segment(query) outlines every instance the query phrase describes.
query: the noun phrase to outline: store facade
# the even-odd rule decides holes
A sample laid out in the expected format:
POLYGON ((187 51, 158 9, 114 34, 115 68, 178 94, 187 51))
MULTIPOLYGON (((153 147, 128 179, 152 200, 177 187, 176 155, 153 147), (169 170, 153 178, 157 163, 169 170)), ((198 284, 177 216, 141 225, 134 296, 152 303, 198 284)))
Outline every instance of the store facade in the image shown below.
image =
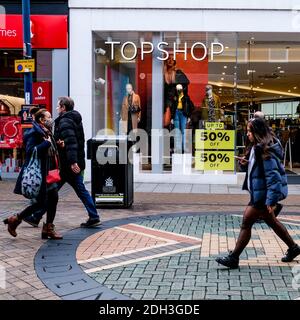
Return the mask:
MULTIPOLYGON (((21 6, 12 6, 13 1, 8 7, 4 6, 7 11, 0 16, 1 21, 0 36, 0 102, 1 106, 0 117, 0 160, 2 167, 2 177, 7 178, 16 177, 24 159, 24 150, 22 146, 24 130, 28 128, 27 121, 23 119, 26 113, 22 112, 22 106, 25 102, 24 97, 24 73, 18 73, 15 66, 15 60, 23 60, 23 46, 22 15, 19 11, 21 6)), ((33 99, 32 103, 46 108, 55 115, 56 100, 59 96, 68 95, 69 72, 68 67, 68 14, 62 14, 53 15, 45 9, 46 13, 40 8, 39 12, 35 6, 33 6, 35 14, 31 14, 31 36, 33 56, 35 67, 33 74, 33 99)))
POLYGON ((298 70, 300 59, 300 42, 298 38, 300 22, 296 1, 274 5, 267 1, 257 1, 247 4, 242 1, 223 4, 218 1, 190 1, 184 5, 179 1, 152 2, 151 7, 144 1, 131 1, 126 4, 111 0, 108 6, 104 1, 83 1, 70 0, 70 95, 74 98, 77 108, 82 114, 87 138, 100 134, 120 135, 137 130, 132 136, 139 136, 138 144, 133 157, 136 181, 145 182, 206 183, 238 183, 240 175, 233 156, 243 154, 246 131, 246 124, 256 111, 262 111, 286 149, 286 164, 291 174, 296 175, 299 164, 299 128, 300 74, 298 70), (139 109, 132 114, 127 112, 130 102, 139 109), (129 103, 127 95, 133 88, 135 95, 129 103))

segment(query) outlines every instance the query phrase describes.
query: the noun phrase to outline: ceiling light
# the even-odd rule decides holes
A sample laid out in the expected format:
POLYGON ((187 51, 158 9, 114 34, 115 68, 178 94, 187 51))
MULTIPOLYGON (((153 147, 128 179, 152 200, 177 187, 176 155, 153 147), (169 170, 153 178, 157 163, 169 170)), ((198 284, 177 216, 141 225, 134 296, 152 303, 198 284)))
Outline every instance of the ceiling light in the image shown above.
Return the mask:
POLYGON ((291 90, 288 90, 288 92, 291 92, 291 90))
MULTIPOLYGON (((261 92, 265 93, 276 94, 278 98, 279 95, 294 97, 295 97, 299 98, 299 94, 295 92, 287 93, 289 92, 285 91, 274 90, 263 88, 259 88, 261 89, 256 89, 256 92, 261 92)), ((209 84, 219 86, 219 87, 224 85, 227 88, 231 88, 235 89, 236 88, 242 90, 251 90, 251 87, 249 86, 237 84, 235 87, 234 84, 230 83, 223 83, 211 81, 209 81, 209 84)))
POLYGON ((278 66, 277 69, 281 69, 281 66, 278 66))
POLYGON ((8 55, 8 52, 4 51, 6 52, 3 52, 4 55, 8 55))
POLYGON ((263 85, 263 83, 260 83, 260 85, 263 85))
POLYGON ((222 82, 224 79, 225 78, 221 78, 222 82))
POLYGON ((297 86, 293 87, 294 90, 298 89, 297 88, 297 86))
POLYGON ((227 46, 225 46, 225 49, 229 49, 229 47, 227 46))
POLYGON ((222 75, 225 75, 227 73, 223 72, 222 71, 222 75))
POLYGON ((279 73, 283 73, 282 74, 286 72, 284 70, 280 70, 279 73))
POLYGON ((259 86, 255 87, 259 89, 260 87, 259 86))
POLYGON ((224 69, 227 69, 227 67, 228 66, 224 65, 224 69))

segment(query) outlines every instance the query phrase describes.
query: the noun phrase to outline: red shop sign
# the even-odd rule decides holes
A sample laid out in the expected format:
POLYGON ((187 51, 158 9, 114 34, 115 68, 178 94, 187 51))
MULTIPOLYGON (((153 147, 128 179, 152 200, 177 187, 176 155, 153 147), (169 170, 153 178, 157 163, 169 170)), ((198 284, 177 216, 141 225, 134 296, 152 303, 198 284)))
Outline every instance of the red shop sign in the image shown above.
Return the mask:
MULTIPOLYGON (((68 48, 68 36, 67 15, 30 15, 31 37, 32 47, 40 49, 64 48, 68 48)), ((23 34, 22 15, 6 15, 2 14, 0 17, 0 21, 4 21, 4 28, 0 28, 0 48, 23 48, 23 34)))
POLYGON ((52 112, 52 82, 48 81, 44 81, 42 82, 34 82, 33 85, 33 104, 40 104, 45 105, 46 109, 50 112, 52 112))
POLYGON ((17 148, 22 147, 23 140, 22 139, 22 133, 20 117, 14 116, 0 116, 0 148, 17 148))

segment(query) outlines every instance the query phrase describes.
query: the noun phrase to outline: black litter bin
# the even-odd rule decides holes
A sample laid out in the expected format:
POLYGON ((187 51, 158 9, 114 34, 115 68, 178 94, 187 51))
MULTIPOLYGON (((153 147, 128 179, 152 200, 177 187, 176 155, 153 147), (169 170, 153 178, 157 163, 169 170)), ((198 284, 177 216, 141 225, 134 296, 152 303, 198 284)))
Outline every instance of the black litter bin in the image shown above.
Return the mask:
POLYGON ((91 161, 91 174, 92 196, 97 208, 129 208, 133 202, 133 164, 128 159, 128 152, 132 144, 129 140, 127 136, 97 136, 88 140, 87 156, 91 161))

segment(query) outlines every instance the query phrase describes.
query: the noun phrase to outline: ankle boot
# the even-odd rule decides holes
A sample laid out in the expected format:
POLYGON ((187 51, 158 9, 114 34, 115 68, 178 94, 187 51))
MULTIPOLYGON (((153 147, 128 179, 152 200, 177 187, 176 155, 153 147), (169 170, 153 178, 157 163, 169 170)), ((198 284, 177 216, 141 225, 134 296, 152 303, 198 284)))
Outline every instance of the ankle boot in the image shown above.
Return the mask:
POLYGON ((3 222, 8 225, 8 232, 14 237, 16 237, 17 236, 16 229, 18 226, 22 221, 23 220, 19 218, 18 215, 14 215, 4 220, 3 222))
POLYGON ((64 238, 56 232, 54 224, 50 223, 43 224, 42 235, 42 239, 45 239, 60 240, 64 238))
POLYGON ((232 252, 230 252, 229 255, 224 257, 220 257, 216 258, 216 262, 231 269, 237 269, 239 266, 239 258, 232 255, 232 252))
POLYGON ((288 249, 284 256, 281 260, 283 262, 290 262, 294 260, 294 258, 296 258, 299 254, 300 256, 300 246, 296 244, 294 246, 288 249))

